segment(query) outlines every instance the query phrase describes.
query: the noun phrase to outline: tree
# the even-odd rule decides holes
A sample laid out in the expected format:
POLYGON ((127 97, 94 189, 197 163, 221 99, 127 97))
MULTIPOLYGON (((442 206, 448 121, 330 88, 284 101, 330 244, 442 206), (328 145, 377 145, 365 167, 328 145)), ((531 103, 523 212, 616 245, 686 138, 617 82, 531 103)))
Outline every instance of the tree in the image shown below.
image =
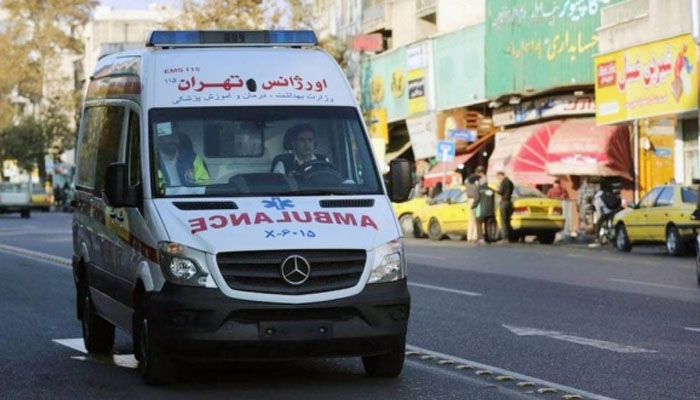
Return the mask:
POLYGON ((74 100, 75 90, 62 75, 62 61, 71 56, 78 57, 82 54, 82 42, 78 33, 88 20, 92 9, 98 2, 94 0, 0 0, 0 5, 7 14, 0 32, 0 46, 4 53, 0 65, 0 125, 2 129, 2 158, 7 159, 17 157, 18 164, 26 170, 30 170, 24 160, 31 159, 38 164, 40 176, 44 180, 44 156, 51 146, 62 148, 70 147, 73 141, 65 138, 74 134, 75 126, 71 118, 77 113, 74 100), (15 114, 10 99, 14 94, 31 102, 31 118, 15 114))
POLYGON ((279 21, 280 13, 275 6, 275 0, 182 0, 181 7, 182 12, 176 17, 165 24, 167 29, 229 29, 248 30, 265 29, 271 24, 275 24, 279 21))

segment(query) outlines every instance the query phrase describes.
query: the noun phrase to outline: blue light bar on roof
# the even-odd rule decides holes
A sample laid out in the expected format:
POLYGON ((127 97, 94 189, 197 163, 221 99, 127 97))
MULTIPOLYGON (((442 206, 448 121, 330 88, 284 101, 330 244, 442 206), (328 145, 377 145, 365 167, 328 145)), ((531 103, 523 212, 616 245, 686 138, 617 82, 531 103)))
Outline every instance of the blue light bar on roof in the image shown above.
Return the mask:
POLYGON ((147 47, 210 47, 233 46, 314 46, 319 43, 314 32, 310 30, 248 31, 229 31, 225 30, 209 31, 198 30, 200 31, 152 31, 146 44, 147 47))

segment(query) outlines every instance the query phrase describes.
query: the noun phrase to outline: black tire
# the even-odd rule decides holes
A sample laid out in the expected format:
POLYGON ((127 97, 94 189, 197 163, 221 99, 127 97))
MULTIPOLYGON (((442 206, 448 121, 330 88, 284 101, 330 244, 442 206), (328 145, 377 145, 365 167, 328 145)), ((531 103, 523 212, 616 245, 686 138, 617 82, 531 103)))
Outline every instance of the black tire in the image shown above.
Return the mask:
POLYGON ((398 376, 401 372, 403 367, 405 355, 405 337, 400 343, 392 347, 390 351, 381 355, 361 357, 365 371, 368 376, 373 377, 393 378, 398 376))
POLYGON ((615 232, 615 246, 619 252, 630 252, 632 248, 632 245, 630 241, 625 227, 623 224, 619 224, 616 228, 615 232))
POLYGON ((421 223, 419 218, 414 218, 413 221, 413 237, 416 238, 425 238, 426 236, 421 227, 421 223))
POLYGON ((444 234, 441 229, 439 222, 434 218, 429 221, 427 236, 432 240, 436 240, 437 241, 442 240, 444 234))
POLYGON ((413 215, 411 214, 403 214, 399 219, 399 221, 402 231, 405 236, 412 235, 414 234, 414 226, 413 215))
POLYGON ((21 218, 28 219, 30 218, 31 214, 30 210, 22 210, 21 213, 21 218))
POLYGON ((114 344, 115 332, 115 326, 96 313, 93 303, 89 294, 88 288, 80 291, 84 294, 81 297, 83 310, 81 324, 83 335, 84 344, 87 351, 92 354, 107 354, 111 352, 114 344))
POLYGON ((556 235, 555 233, 543 233, 545 234, 541 234, 537 235, 538 241, 542 244, 550 244, 554 243, 556 235))
POLYGON ((680 234, 678 230, 675 226, 669 226, 666 231, 666 243, 665 243, 668 254, 674 257, 677 257, 682 255, 684 251, 684 246, 680 234))
POLYGON ((135 317, 136 321, 134 335, 134 348, 138 353, 136 357, 139 361, 138 366, 139 372, 144 383, 151 385, 162 385, 172 383, 174 376, 174 370, 172 362, 166 351, 160 343, 152 328, 152 320, 147 317, 142 317, 143 313, 139 313, 138 317, 135 317))

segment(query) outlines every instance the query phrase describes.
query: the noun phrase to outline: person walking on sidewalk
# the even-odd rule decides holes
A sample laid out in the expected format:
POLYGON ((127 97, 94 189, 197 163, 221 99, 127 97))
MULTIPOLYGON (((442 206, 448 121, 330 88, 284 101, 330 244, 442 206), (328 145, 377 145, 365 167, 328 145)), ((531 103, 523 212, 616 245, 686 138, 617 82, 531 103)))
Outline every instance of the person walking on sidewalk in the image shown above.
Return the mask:
POLYGON ((513 239, 513 234, 511 224, 511 218, 513 210, 512 199, 512 195, 514 190, 514 186, 511 180, 507 177, 503 171, 497 171, 497 178, 499 182, 499 187, 498 192, 500 196, 500 201, 499 208, 501 219, 501 224, 500 228, 502 240, 509 241, 513 239))
POLYGON ((478 243, 491 242, 495 237, 496 232, 495 213, 495 193, 493 189, 488 186, 484 177, 481 177, 477 200, 475 203, 475 210, 477 218, 477 229, 478 243))
POLYGON ((549 189, 546 194, 548 198, 552 199, 567 200, 568 198, 568 194, 566 190, 562 187, 560 179, 555 179, 554 186, 549 189))
POLYGON ((474 203, 477 201, 479 194, 479 183, 484 174, 484 169, 482 166, 478 166, 475 172, 467 177, 465 181, 466 192, 468 200, 468 214, 467 239, 468 242, 475 243, 479 239, 477 227, 477 218, 475 212, 476 207, 474 203))

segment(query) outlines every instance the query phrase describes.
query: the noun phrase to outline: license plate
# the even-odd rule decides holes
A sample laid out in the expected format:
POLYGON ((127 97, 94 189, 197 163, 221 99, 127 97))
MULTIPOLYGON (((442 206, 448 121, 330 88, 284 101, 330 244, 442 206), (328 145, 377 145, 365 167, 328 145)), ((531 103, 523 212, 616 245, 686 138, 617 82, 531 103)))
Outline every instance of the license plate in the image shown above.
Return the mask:
POLYGON ((546 214, 547 212, 547 208, 543 207, 530 207, 530 212, 533 214, 546 214))
POLYGON ((330 338, 333 337, 333 323, 330 321, 267 321, 258 323, 259 334, 260 340, 304 340, 330 338))

